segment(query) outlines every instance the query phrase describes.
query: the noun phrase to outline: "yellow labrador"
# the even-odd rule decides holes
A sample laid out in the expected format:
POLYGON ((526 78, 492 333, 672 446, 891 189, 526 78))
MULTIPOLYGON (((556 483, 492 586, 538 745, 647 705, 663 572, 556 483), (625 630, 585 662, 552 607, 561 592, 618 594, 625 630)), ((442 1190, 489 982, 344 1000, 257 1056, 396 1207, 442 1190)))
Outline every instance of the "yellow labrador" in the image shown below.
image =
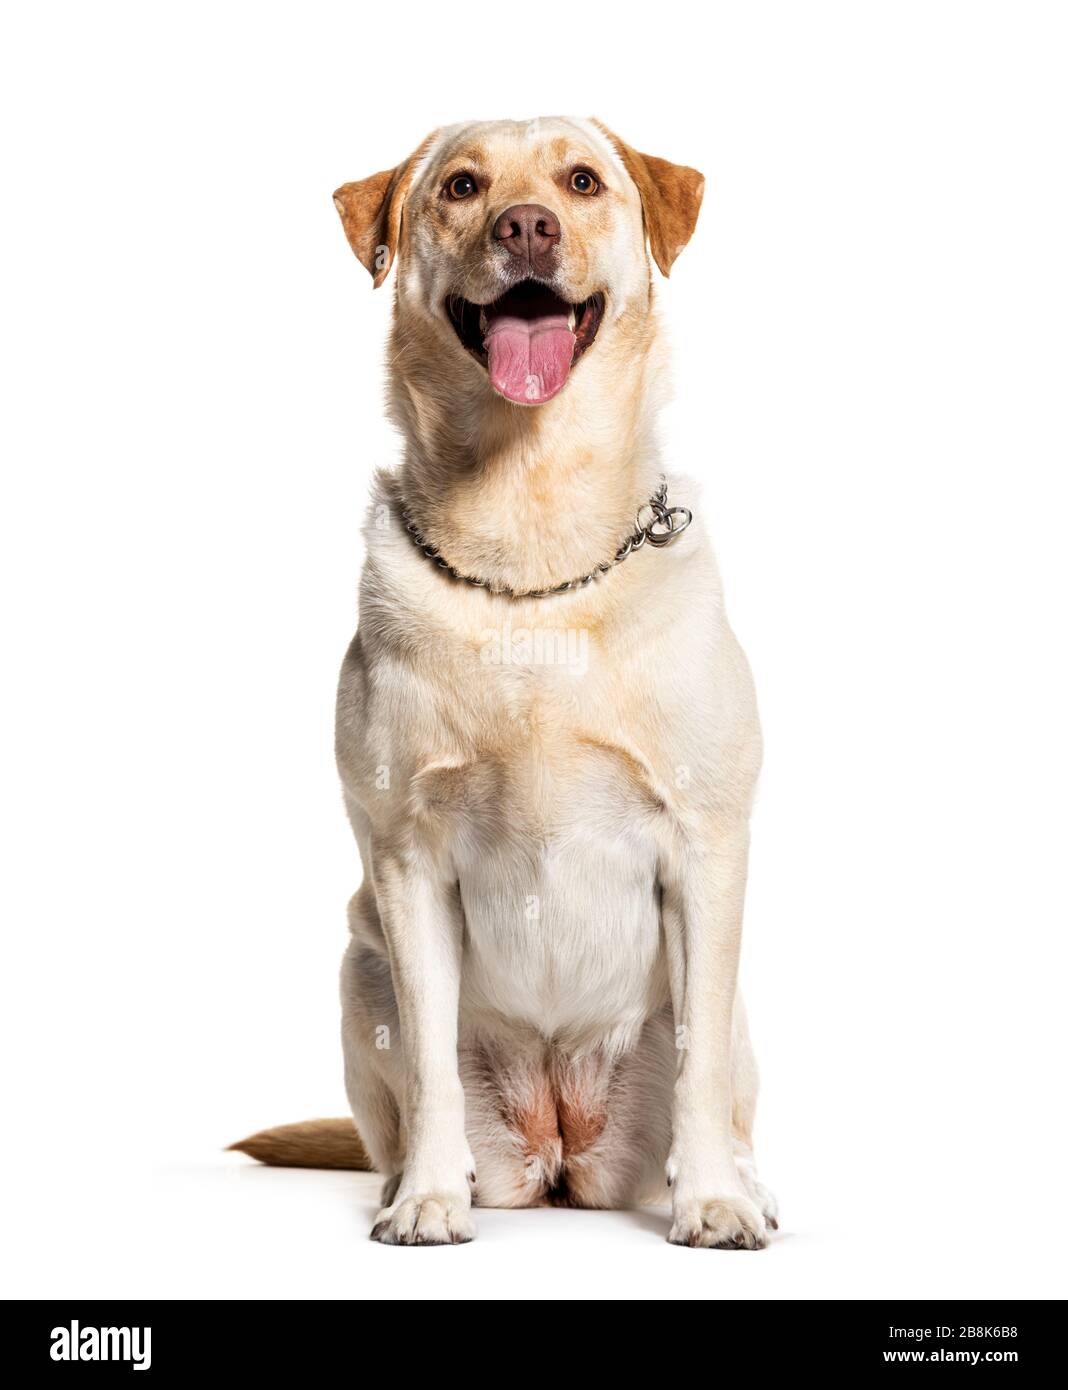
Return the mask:
POLYGON ((396 306, 389 353, 391 413, 406 441, 400 470, 379 477, 368 524, 358 630, 342 669, 337 712, 337 760, 366 878, 353 899, 342 983, 345 1078, 359 1139, 348 1121, 323 1121, 266 1132, 237 1146, 270 1162, 376 1168, 387 1180, 373 1238, 392 1244, 458 1243, 473 1238, 472 1205, 622 1207, 671 1195, 670 1241, 694 1246, 760 1248, 776 1223, 774 1199, 756 1179, 751 1147, 757 1072, 736 987, 751 803, 762 751, 751 673, 726 620, 717 569, 685 479, 665 472, 653 434, 665 377, 650 256, 665 276, 695 228, 704 182, 696 171, 636 152, 596 121, 555 119, 461 125, 439 130, 398 167, 341 187, 334 197, 352 248, 380 286, 396 262, 396 306))

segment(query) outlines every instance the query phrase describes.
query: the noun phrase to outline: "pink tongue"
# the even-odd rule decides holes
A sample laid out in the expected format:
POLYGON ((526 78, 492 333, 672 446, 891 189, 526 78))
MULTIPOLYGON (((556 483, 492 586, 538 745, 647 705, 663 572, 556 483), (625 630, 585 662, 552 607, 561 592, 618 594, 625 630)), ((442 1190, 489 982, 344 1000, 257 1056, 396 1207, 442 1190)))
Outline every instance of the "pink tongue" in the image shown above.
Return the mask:
POLYGON ((568 325, 567 315, 548 314, 529 319, 503 314, 490 322, 484 340, 490 378, 494 388, 509 400, 526 404, 539 404, 549 399, 561 389, 567 378, 575 346, 575 337, 568 325))

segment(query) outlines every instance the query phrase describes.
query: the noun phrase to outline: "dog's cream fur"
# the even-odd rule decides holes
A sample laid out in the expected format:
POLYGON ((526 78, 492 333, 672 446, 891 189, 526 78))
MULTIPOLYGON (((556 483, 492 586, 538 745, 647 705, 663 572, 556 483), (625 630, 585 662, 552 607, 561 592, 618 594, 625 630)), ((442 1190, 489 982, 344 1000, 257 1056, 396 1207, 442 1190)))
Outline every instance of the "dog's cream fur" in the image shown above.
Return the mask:
POLYGON ((736 985, 751 803, 762 751, 751 673, 725 618, 719 575, 699 519, 666 549, 643 548, 585 588, 541 600, 520 600, 457 582, 416 550, 401 521, 402 498, 428 538, 456 569, 513 589, 545 587, 585 573, 614 553, 665 470, 672 502, 693 503, 693 486, 663 467, 652 431, 664 373, 647 244, 665 274, 693 228, 702 187, 695 172, 638 154, 595 122, 554 119, 459 126, 436 132, 408 162, 335 195, 351 244, 380 283, 396 261, 396 309, 389 356, 392 414, 406 441, 400 472, 379 477, 369 522, 358 631, 344 662, 338 699, 337 750, 346 804, 365 865, 365 882, 352 901, 342 989, 346 1083, 357 1129, 387 1188, 373 1234, 389 1244, 460 1242, 474 1235, 470 1206, 558 1203, 617 1208, 671 1193, 673 1242, 710 1246, 761 1247, 776 1215, 772 1197, 756 1180, 751 1149, 757 1075, 736 985), (597 337, 558 396, 532 409, 503 400, 459 341, 442 307, 450 292, 482 304, 502 293, 501 253, 486 232, 499 212, 517 202, 547 205, 561 220, 557 290, 573 303, 603 291, 607 307, 597 337), (458 169, 479 173, 480 198, 453 205, 440 192, 458 169), (596 199, 568 195, 566 171, 592 167, 604 184, 596 199), (553 657, 572 649, 581 643, 583 663, 553 657))

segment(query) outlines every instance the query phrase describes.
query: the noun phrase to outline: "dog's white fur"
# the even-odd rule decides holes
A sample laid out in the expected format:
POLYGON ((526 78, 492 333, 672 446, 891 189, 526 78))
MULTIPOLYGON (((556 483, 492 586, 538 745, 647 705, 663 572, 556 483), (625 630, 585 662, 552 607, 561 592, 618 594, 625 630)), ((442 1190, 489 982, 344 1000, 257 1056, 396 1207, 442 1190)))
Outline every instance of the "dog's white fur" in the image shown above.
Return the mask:
MULTIPOLYGON (((387 1186, 374 1235, 387 1243, 458 1242, 474 1235, 470 1206, 562 1202, 619 1207, 671 1193, 671 1241, 703 1246, 763 1246, 775 1203, 756 1179, 750 1149, 757 1076, 736 985, 751 803, 762 747, 750 670, 725 618, 720 579, 700 518, 667 549, 645 547, 587 588, 543 600, 518 600, 458 583, 419 554, 399 519, 402 497, 426 534, 458 569, 516 588, 562 582, 612 555, 663 472, 652 429, 663 386, 646 235, 654 192, 637 187, 628 149, 593 122, 552 120, 448 128, 393 174, 386 202, 371 229, 346 226, 399 266, 392 352, 392 412, 406 439, 400 474, 379 477, 369 519, 358 633, 343 664, 336 741, 347 808, 365 865, 365 882, 349 906, 352 940, 342 969, 346 1082, 356 1126, 387 1186), (516 202, 546 203, 562 220, 560 290, 574 302, 601 288, 608 304, 599 334, 558 397, 532 410, 501 400, 457 339, 441 306, 452 291, 484 303, 504 287, 484 220, 516 202), (481 210, 442 206, 441 180, 477 161, 489 187, 481 210), (563 194, 556 171, 572 162, 596 166, 610 187, 596 209, 563 194), (585 668, 544 658, 562 631, 582 636, 585 668), (550 634, 541 647, 515 642, 521 629, 550 634)), ((667 469, 671 501, 693 505, 694 485, 667 469)))

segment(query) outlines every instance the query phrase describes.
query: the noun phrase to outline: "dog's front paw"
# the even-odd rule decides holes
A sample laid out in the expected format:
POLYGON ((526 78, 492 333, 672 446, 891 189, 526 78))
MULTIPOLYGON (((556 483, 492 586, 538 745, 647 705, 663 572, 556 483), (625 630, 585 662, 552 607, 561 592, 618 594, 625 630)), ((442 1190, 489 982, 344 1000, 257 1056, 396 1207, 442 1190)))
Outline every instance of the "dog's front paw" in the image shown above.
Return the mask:
POLYGON ((426 1193, 401 1199, 379 1212, 371 1232, 372 1239, 388 1245, 442 1245, 467 1243, 475 1237, 475 1226, 470 1213, 470 1198, 468 1194, 426 1193))
POLYGON ((764 1248, 767 1243, 767 1232, 764 1217, 756 1204, 745 1196, 724 1195, 698 1199, 676 1199, 673 1209, 673 1221, 668 1238, 670 1243, 698 1248, 741 1249, 751 1250, 764 1248))

